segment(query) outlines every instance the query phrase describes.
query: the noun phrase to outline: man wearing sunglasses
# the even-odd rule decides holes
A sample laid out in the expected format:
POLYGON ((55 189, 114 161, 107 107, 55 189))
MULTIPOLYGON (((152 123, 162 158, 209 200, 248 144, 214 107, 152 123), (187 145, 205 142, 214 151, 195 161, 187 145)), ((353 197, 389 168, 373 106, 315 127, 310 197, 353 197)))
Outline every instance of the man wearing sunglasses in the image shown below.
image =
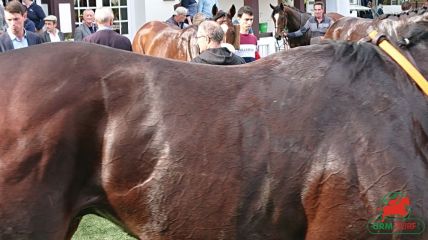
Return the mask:
POLYGON ((192 58, 192 62, 209 64, 220 65, 234 65, 241 64, 245 63, 245 60, 233 53, 227 48, 220 46, 224 35, 224 31, 218 23, 214 21, 204 21, 199 25, 197 33, 197 43, 199 47, 201 54, 193 59, 192 58))

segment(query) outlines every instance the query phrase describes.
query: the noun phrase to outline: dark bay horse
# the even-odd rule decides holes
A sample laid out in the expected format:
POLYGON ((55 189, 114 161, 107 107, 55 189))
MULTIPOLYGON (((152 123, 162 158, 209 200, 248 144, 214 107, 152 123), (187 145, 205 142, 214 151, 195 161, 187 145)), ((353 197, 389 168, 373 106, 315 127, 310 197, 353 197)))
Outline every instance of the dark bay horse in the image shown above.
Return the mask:
MULTIPOLYGON (((199 55, 199 49, 197 45, 197 40, 196 36, 197 30, 197 26, 191 26, 185 29, 180 29, 173 27, 166 23, 157 21, 153 21, 145 24, 138 30, 133 40, 133 51, 137 53, 159 57, 188 61, 199 55)), ((234 5, 232 5, 223 22, 222 26, 225 31, 224 42, 233 45, 237 50, 239 47, 239 26, 233 26, 232 19, 235 14, 236 10, 234 5)), ((220 12, 215 4, 212 10, 213 16, 220 12)))
MULTIPOLYGON (((283 4, 281 0, 279 0, 277 6, 269 5, 272 9, 271 17, 274 23, 275 29, 275 38, 280 41, 283 37, 286 28, 289 32, 293 32, 298 30, 304 26, 306 22, 311 16, 309 13, 303 12, 298 9, 294 7, 283 4)), ((295 38, 289 39, 290 43, 290 47, 294 47, 308 45, 310 44, 311 33, 309 29, 302 37, 295 38)), ((343 15, 336 13, 333 12, 325 14, 335 21, 343 17, 343 15)))
MULTIPOLYGON (((427 8, 426 8, 413 9, 415 10, 399 13, 401 14, 389 14, 383 15, 378 18, 374 19, 370 19, 354 17, 345 17, 338 20, 328 29, 324 37, 327 39, 339 40, 354 41, 356 42, 365 39, 368 35, 367 30, 372 28, 377 29, 383 32, 396 29, 395 25, 403 24, 407 23, 408 18, 411 18, 417 16, 421 16, 427 12, 427 8)), ((389 34, 396 34, 390 31, 389 34)))
MULTIPOLYGON (((329 42, 274 54, 254 63, 241 66, 217 66, 188 63, 140 55, 102 46, 82 43, 57 43, 33 46, 0 54, 0 170, 0 239, 39 240, 69 240, 82 214, 94 211, 112 220, 140 239, 244 239, 259 240, 294 239, 375 239, 367 230, 368 220, 378 215, 379 200, 390 192, 400 191, 410 199, 412 212, 424 222, 428 223, 428 100, 398 65, 371 43, 329 42), (38 56, 36 63, 31 56, 38 56)), ((398 33, 412 42, 400 49, 408 52, 424 76, 428 79, 428 22, 423 20, 399 26, 398 33)), ((382 235, 382 239, 398 239, 398 235, 382 235)), ((413 239, 428 239, 426 231, 413 239)))

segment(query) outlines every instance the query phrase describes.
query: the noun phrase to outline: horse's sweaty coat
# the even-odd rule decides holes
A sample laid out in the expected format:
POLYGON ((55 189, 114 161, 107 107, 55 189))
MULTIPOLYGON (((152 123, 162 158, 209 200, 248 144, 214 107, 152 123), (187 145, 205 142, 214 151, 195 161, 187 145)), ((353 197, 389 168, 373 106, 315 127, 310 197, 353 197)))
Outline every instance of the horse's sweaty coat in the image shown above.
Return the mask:
MULTIPOLYGON (((277 54, 247 65, 226 67, 187 63, 144 56, 96 45, 80 43, 53 43, 8 52, 0 55, 0 158, 0 239, 58 240, 71 237, 81 214, 95 211, 117 222, 132 234, 142 239, 363 239, 377 238, 367 232, 367 221, 376 214, 378 200, 388 192, 402 191, 413 200, 412 211, 426 223, 428 219, 427 171, 428 141, 428 108, 426 98, 401 69, 371 44, 327 43, 277 54), (30 56, 39 56, 35 63, 30 56)), ((424 76, 428 77, 428 55, 422 50, 428 48, 427 21, 420 21, 403 27, 399 32, 414 42, 405 49, 412 56, 424 76)), ((425 233, 415 238, 426 239, 425 233)), ((397 236, 382 236, 391 239, 397 236)))

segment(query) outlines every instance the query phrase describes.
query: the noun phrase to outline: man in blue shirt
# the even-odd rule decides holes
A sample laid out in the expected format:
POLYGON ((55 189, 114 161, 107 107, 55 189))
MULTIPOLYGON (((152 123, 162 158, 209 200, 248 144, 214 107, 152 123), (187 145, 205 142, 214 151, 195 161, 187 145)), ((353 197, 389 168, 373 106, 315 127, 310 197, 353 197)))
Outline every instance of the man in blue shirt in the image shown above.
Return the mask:
POLYGON ((10 50, 22 48, 27 47, 33 45, 42 43, 41 37, 35 33, 25 31, 24 26, 25 17, 24 16, 24 7, 20 2, 16 1, 11 1, 6 5, 5 12, 5 20, 8 25, 7 32, 0 35, 0 52, 5 52, 10 50))
POLYGON ((214 5, 215 4, 218 8, 219 4, 218 0, 199 0, 198 3, 198 12, 200 12, 204 14, 207 18, 212 18, 212 9, 214 5))

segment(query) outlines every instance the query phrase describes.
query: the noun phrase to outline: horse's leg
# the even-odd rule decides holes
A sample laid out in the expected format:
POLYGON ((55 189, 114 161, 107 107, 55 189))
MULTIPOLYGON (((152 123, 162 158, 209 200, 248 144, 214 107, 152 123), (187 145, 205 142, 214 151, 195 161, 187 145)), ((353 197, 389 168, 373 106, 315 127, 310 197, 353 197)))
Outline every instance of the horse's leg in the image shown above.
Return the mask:
MULTIPOLYGON (((99 120, 103 115, 90 106, 83 108, 77 108, 60 111, 48 119, 38 122, 34 118, 28 129, 20 126, 20 122, 6 124, 11 127, 0 126, 0 154, 1 158, 0 171, 0 239, 59 240, 64 239, 73 232, 68 228, 79 211, 89 204, 93 205, 103 199, 102 191, 97 183, 97 179, 94 175, 99 165, 101 142, 98 132, 102 125, 99 120), (21 131, 15 131, 16 127, 21 131)), ((102 107, 96 109, 102 111, 102 107)))
POLYGON ((69 228, 66 236, 66 240, 70 240, 71 239, 78 228, 79 225, 82 218, 82 216, 78 216, 78 217, 73 218, 69 226, 69 228))
POLYGON ((24 157, 24 161, 18 158, 21 161, 19 166, 7 166, 7 171, 1 171, 2 175, 2 181, 0 185, 0 239, 14 239, 49 240, 64 239, 66 234, 71 217, 71 213, 67 203, 72 199, 65 199, 63 187, 70 184, 55 177, 68 175, 59 169, 48 169, 53 166, 49 163, 50 159, 48 155, 45 160, 44 153, 33 152, 32 156, 24 157), (44 163, 51 166, 43 166, 44 163))

